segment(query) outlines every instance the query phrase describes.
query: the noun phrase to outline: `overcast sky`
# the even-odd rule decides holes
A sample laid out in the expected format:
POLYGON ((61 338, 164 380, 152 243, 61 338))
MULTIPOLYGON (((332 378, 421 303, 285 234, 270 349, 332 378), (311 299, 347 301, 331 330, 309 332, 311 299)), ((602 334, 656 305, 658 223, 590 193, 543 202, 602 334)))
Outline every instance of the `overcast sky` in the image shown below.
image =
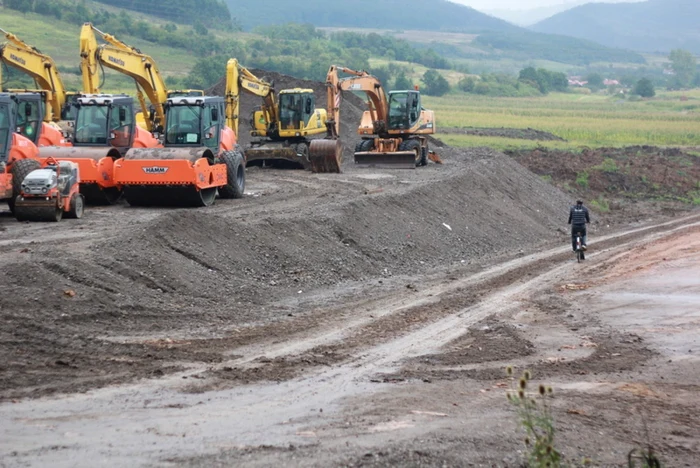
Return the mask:
MULTIPOLYGON (((565 4, 569 3, 573 6, 584 2, 573 0, 450 0, 456 3, 460 3, 469 6, 478 10, 488 10, 505 9, 524 10, 534 8, 565 4)), ((643 0, 590 0, 600 3, 613 3, 632 2, 645 1, 643 0)))

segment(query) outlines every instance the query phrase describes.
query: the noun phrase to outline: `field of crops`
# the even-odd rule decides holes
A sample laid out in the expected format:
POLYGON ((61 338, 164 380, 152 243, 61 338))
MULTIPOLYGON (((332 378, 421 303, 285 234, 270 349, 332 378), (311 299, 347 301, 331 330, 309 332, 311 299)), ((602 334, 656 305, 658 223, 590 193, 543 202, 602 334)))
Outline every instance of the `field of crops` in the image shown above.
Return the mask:
POLYGON ((556 94, 535 98, 496 98, 463 94, 424 98, 424 106, 435 110, 438 128, 464 128, 471 127, 536 129, 554 134, 567 141, 539 141, 457 134, 439 135, 442 140, 453 146, 489 146, 501 149, 535 147, 539 145, 559 149, 574 149, 584 146, 591 147, 641 145, 699 147, 700 143, 700 89, 684 92, 660 92, 655 98, 637 101, 605 95, 556 94))

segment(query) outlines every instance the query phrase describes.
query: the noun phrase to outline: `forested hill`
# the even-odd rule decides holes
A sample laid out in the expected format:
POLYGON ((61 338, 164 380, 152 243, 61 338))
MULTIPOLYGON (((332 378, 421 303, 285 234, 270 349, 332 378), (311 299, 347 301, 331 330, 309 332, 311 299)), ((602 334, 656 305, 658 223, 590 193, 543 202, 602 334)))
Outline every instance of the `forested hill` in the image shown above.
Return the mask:
POLYGON ((239 0, 226 0, 232 14, 246 30, 260 25, 279 24, 291 22, 313 24, 318 27, 326 26, 407 30, 422 30, 467 32, 496 31, 511 31, 519 28, 505 21, 481 13, 471 8, 444 0, 305 0, 297 3, 287 0, 259 0, 252 2, 243 2, 239 0))
POLYGON ((179 24, 191 24, 200 23, 207 28, 230 29, 232 25, 232 18, 226 3, 222 0, 95 0, 97 2, 159 17, 179 24))
POLYGON ((643 52, 666 51, 679 48, 689 50, 700 55, 700 28, 698 20, 700 16, 700 0, 651 0, 640 3, 620 3, 616 4, 594 3, 583 5, 555 15, 534 25, 531 29, 539 32, 568 35, 597 42, 606 46, 624 48, 643 52))

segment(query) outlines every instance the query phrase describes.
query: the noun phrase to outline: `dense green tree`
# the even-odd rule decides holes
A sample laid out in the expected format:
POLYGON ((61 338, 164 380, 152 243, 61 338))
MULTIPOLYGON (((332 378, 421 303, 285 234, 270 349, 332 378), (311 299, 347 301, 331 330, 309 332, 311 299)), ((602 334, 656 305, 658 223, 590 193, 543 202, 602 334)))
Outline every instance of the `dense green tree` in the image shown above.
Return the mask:
POLYGON ((674 82, 675 86, 681 88, 689 86, 697 70, 697 61, 691 52, 681 49, 675 49, 670 52, 669 59, 673 70, 675 74, 674 82))
POLYGON ((405 72, 401 71, 396 78, 394 83, 393 90, 405 90, 413 88, 413 84, 411 82, 407 77, 405 72))
POLYGON ((585 77, 585 81, 589 82, 588 83, 588 88, 598 89, 602 87, 603 85, 603 81, 604 81, 602 76, 600 73, 594 72, 595 73, 591 73, 585 77))
POLYGON ((477 82, 475 78, 471 76, 466 76, 461 79, 458 84, 458 88, 463 91, 469 93, 473 93, 477 82))
POLYGON ((642 97, 651 97, 655 96, 655 90, 652 81, 646 78, 641 78, 635 85, 632 91, 632 94, 638 95, 642 97))
POLYGON ((437 70, 429 69, 423 74, 422 80, 425 85, 425 94, 433 96, 442 96, 450 90, 450 86, 448 82, 437 70))

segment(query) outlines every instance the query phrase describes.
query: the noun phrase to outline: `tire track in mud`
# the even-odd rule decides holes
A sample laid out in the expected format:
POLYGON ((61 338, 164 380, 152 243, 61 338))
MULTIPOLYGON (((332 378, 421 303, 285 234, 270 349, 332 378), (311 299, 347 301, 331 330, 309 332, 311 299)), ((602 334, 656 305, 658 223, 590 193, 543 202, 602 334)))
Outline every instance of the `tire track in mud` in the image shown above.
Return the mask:
MULTIPOLYGON (((214 377, 231 382, 280 381, 296 377, 315 368, 343 363, 373 347, 408 336, 419 334, 446 321, 448 325, 428 339, 445 345, 468 331, 469 327, 487 317, 485 310, 498 311, 496 304, 502 303, 501 312, 505 312, 508 298, 522 294, 569 268, 572 255, 566 246, 505 263, 447 285, 439 285, 428 288, 412 300, 401 299, 390 304, 365 304, 366 311, 358 318, 339 325, 337 320, 332 322, 333 331, 324 333, 318 329, 311 329, 311 336, 306 338, 291 338, 283 343, 266 343, 261 354, 257 344, 247 348, 235 348, 232 352, 246 357, 223 363, 217 368, 206 371, 200 377, 214 377)), ((589 258, 607 254, 612 250, 624 249, 641 238, 646 242, 651 241, 653 237, 698 226, 699 215, 683 219, 603 237, 594 244, 595 251, 589 258)), ((221 387, 221 381, 190 386, 193 392, 221 387)))
MULTIPOLYGON (((491 315, 521 307, 520 299, 557 280, 561 272, 577 266, 567 246, 495 266, 483 272, 417 293, 423 296, 401 304, 404 310, 429 306, 434 291, 456 299, 462 289, 491 282, 499 288, 477 298, 475 302, 454 302, 452 311, 435 320, 430 320, 391 338, 374 339, 350 350, 354 353, 341 362, 320 368, 312 362, 301 362, 306 367, 302 377, 291 376, 281 383, 240 385, 209 393, 205 396, 181 392, 204 367, 132 385, 96 390, 87 395, 74 395, 57 399, 30 400, 0 407, 0 418, 14 423, 10 426, 0 427, 0 438, 10 446, 21 447, 18 461, 29 460, 36 464, 55 465, 56 460, 89 459, 103 455, 105 439, 110 441, 109 454, 113 464, 152 466, 161 462, 164 455, 171 459, 209 452, 231 447, 231 441, 240 446, 307 444, 304 434, 320 408, 324 408, 324 418, 341 408, 345 399, 389 388, 387 384, 369 382, 372 376, 392 371, 404 361, 437 350, 461 336, 475 324, 491 315), (56 434, 70 434, 80 439, 80 444, 66 447, 61 453, 42 449, 55 443, 56 434), (177 435, 173 431, 173 421, 177 421, 177 435)), ((392 298, 384 298, 382 304, 340 324, 341 330, 325 330, 326 335, 319 337, 319 330, 313 328, 305 337, 291 336, 283 343, 262 342, 239 362, 257 359, 274 361, 274 357, 307 351, 322 344, 332 344, 372 324, 372 314, 382 314, 388 318, 402 311, 388 309, 392 298)), ((648 242, 672 232, 699 226, 700 215, 681 220, 609 236, 598 241, 590 258, 608 258, 641 242, 648 242)), ((238 361, 234 358, 222 366, 238 361)))

